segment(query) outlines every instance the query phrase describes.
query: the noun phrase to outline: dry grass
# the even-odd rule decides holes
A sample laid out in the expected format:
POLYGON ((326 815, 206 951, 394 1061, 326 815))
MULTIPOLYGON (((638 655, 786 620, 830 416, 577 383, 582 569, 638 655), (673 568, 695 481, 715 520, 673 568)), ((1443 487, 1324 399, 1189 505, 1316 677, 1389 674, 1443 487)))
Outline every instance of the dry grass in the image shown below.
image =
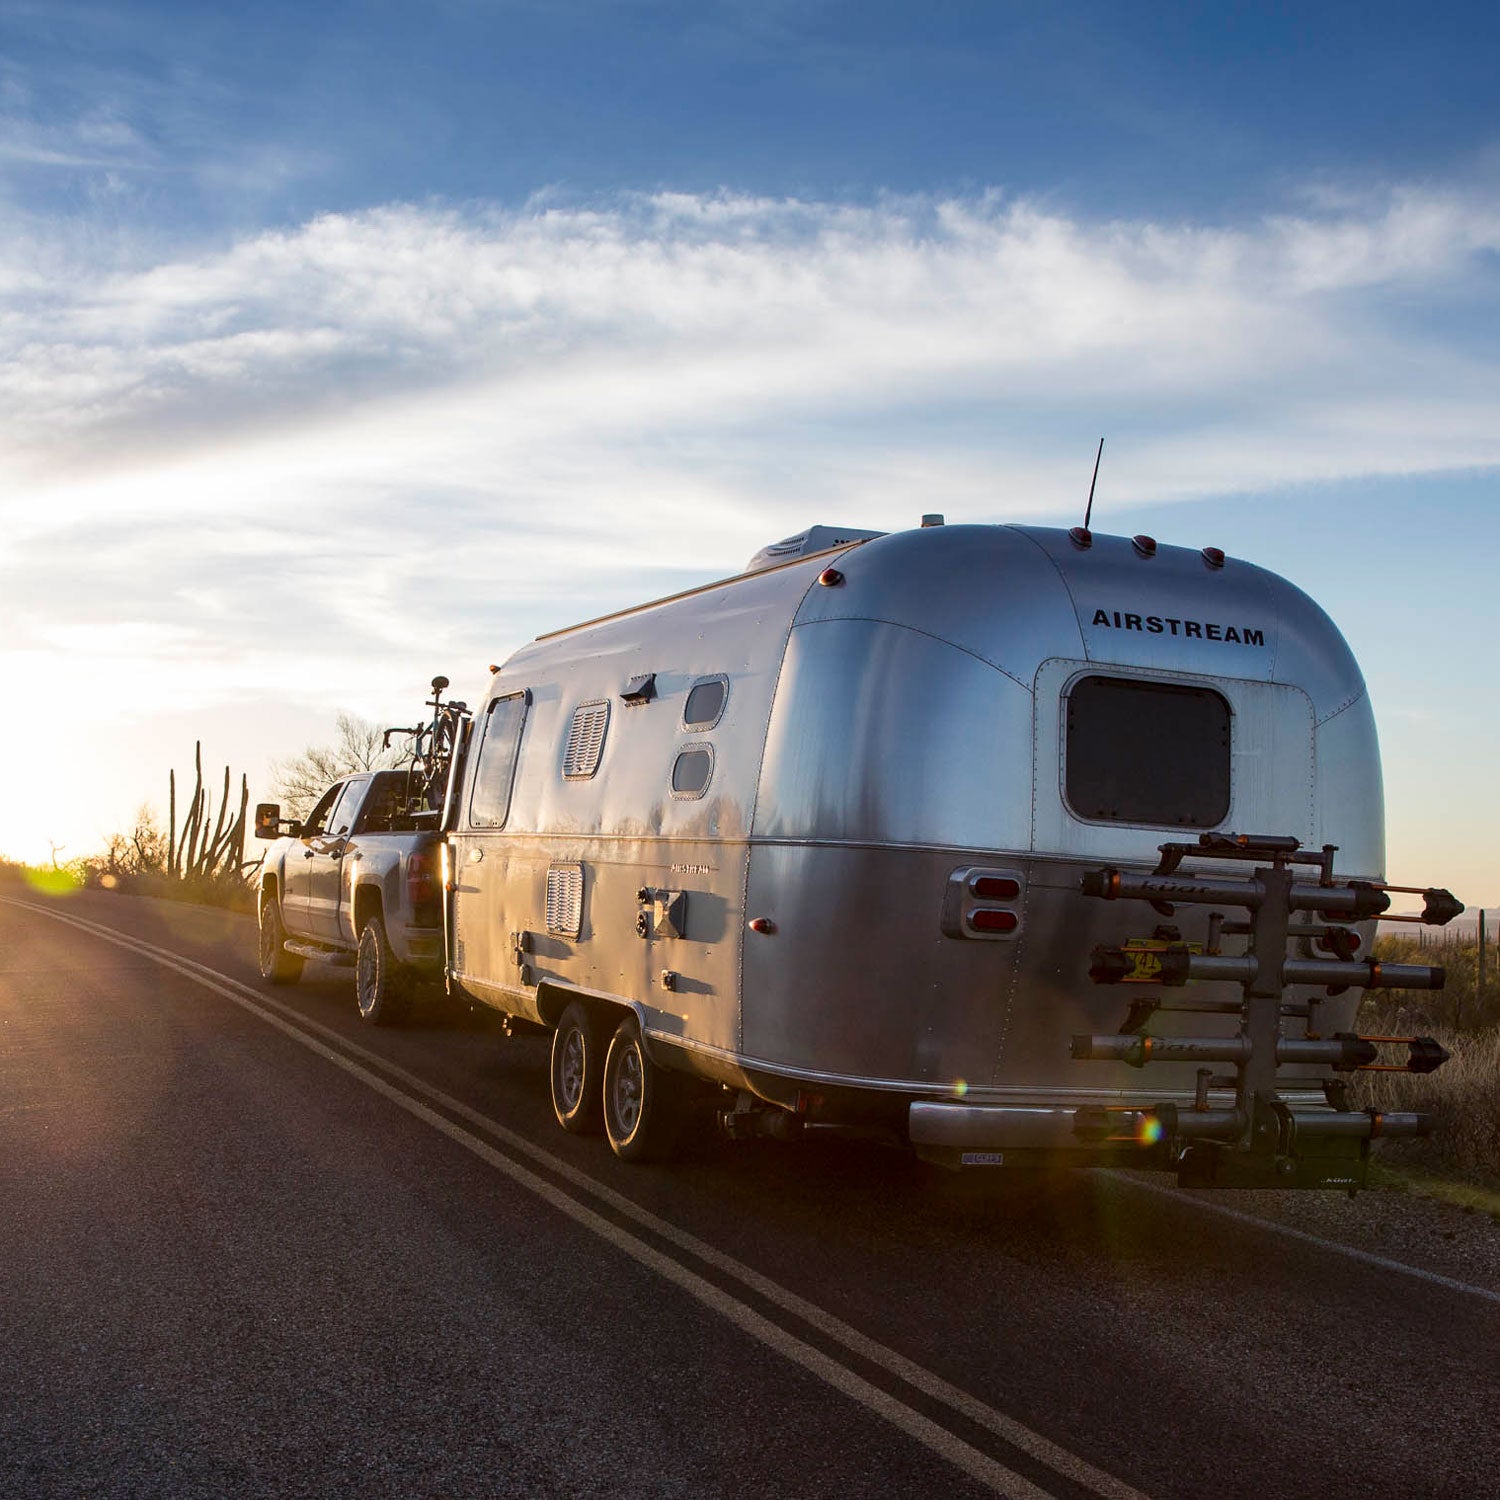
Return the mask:
POLYGON ((1446 968, 1449 981, 1442 992, 1371 992, 1360 1011, 1357 1028, 1366 1034, 1433 1035, 1451 1054, 1450 1060, 1431 1075, 1354 1073, 1351 1092, 1357 1105, 1429 1113, 1436 1128, 1431 1138, 1385 1143, 1381 1157, 1388 1166, 1500 1187, 1500 972, 1500 954, 1488 948, 1484 991, 1476 989, 1478 949, 1474 942, 1449 941, 1421 948, 1409 939, 1380 939, 1375 950, 1383 961, 1439 963, 1446 968))
POLYGON ((1381 1155, 1386 1164, 1461 1175, 1476 1180, 1500 1184, 1500 1026, 1477 1032, 1458 1032, 1434 1028, 1431 1032, 1452 1054, 1448 1062, 1431 1075, 1356 1073, 1350 1095, 1359 1106, 1427 1113, 1434 1117, 1435 1131, 1430 1138, 1384 1144, 1381 1155))

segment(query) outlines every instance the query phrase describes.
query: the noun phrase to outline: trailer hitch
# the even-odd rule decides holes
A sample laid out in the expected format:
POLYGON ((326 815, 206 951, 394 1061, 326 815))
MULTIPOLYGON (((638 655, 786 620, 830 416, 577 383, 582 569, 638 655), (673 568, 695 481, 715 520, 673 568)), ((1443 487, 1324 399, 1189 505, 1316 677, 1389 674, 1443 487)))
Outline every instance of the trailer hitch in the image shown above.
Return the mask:
POLYGON ((1117 1033, 1073 1037, 1074 1059, 1116 1061, 1141 1069, 1157 1061, 1225 1064, 1230 1071, 1199 1068, 1193 1106, 1091 1107, 1075 1111, 1074 1133, 1089 1143, 1128 1142, 1153 1147, 1185 1185, 1363 1187, 1371 1139, 1429 1134, 1433 1125, 1428 1115, 1349 1108, 1346 1089, 1336 1079, 1324 1085, 1324 1107, 1295 1106, 1283 1096, 1282 1066, 1324 1066, 1339 1074, 1360 1071, 1431 1073, 1449 1057, 1432 1037, 1321 1035, 1314 1029, 1317 1001, 1288 1005, 1284 990, 1294 984, 1323 986, 1331 996, 1349 988, 1442 989, 1445 975, 1437 966, 1384 964, 1358 955, 1360 935, 1346 923, 1386 915, 1392 892, 1422 895, 1423 913, 1407 920, 1442 926, 1465 909, 1446 889, 1402 887, 1335 877, 1333 844, 1312 851, 1288 836, 1204 834, 1196 844, 1164 843, 1156 870, 1142 875, 1107 867, 1083 874, 1081 893, 1101 900, 1143 900, 1159 911, 1194 905, 1235 908, 1248 917, 1230 922, 1220 910, 1210 913, 1205 943, 1182 942, 1176 928, 1158 928, 1156 936, 1091 951, 1089 977, 1098 984, 1153 984, 1172 990, 1203 981, 1237 984, 1242 998, 1171 1004, 1156 998, 1133 1001, 1117 1033), (1154 1017, 1165 1012, 1238 1016, 1241 1025, 1234 1036, 1155 1036, 1147 1030, 1154 1017), (1182 868, 1187 859, 1254 862, 1246 877, 1182 868), (1230 1108, 1210 1107, 1209 1089, 1233 1090, 1230 1108), (1283 1036, 1283 1020, 1303 1017, 1303 1036, 1283 1036), (1224 936, 1245 937, 1244 952, 1225 954, 1224 936), (1301 941, 1303 957, 1288 955, 1292 941, 1301 941), (1402 1047, 1406 1056, 1394 1062, 1388 1049, 1402 1047))

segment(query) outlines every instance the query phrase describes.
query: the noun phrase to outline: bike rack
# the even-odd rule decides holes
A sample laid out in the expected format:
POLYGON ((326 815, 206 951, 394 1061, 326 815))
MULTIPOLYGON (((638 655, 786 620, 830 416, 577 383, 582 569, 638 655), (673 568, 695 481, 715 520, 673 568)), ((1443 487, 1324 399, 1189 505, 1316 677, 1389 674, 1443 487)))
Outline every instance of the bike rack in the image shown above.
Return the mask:
POLYGON ((1430 1135, 1431 1117, 1423 1114, 1349 1109, 1344 1079, 1322 1081, 1325 1107, 1295 1107, 1282 1095, 1292 1081, 1305 1090, 1311 1079, 1282 1080, 1280 1066, 1324 1064, 1336 1073, 1362 1071, 1433 1072, 1449 1055, 1433 1038, 1320 1034, 1316 1019, 1322 997, 1288 1004, 1288 985, 1323 985, 1330 997, 1350 988, 1442 989, 1445 973, 1437 966, 1386 964, 1356 957, 1362 939, 1348 923, 1386 915, 1392 891, 1423 896, 1421 916, 1395 919, 1443 926, 1465 909, 1449 892, 1339 879, 1332 874, 1336 845, 1310 851, 1288 836, 1206 834, 1195 844, 1163 843, 1158 868, 1144 876, 1106 867, 1082 876, 1082 894, 1104 900, 1140 900, 1170 918, 1178 905, 1228 907, 1248 912, 1247 919, 1230 921, 1219 909, 1209 912, 1204 943, 1184 943, 1175 928, 1158 928, 1151 938, 1093 949, 1089 976, 1096 984, 1147 983, 1177 990, 1199 980, 1238 983, 1242 999, 1173 1004, 1154 998, 1132 1002, 1118 1034, 1074 1036, 1071 1055, 1078 1060, 1110 1060, 1138 1067, 1165 1061, 1229 1065, 1232 1074, 1199 1067, 1194 1103, 1076 1110, 1073 1130, 1085 1142, 1146 1144, 1177 1171, 1180 1185, 1341 1187, 1352 1192, 1365 1185, 1371 1139, 1430 1135), (1231 1037, 1156 1036, 1146 1029, 1160 1013, 1238 1015, 1240 1030, 1231 1037), (1248 877, 1180 869, 1185 859, 1256 863, 1248 877), (1289 957, 1286 944, 1295 940, 1325 956, 1289 957), (1232 1107, 1212 1108, 1209 1093, 1233 1089, 1232 1107), (1225 954, 1224 937, 1244 937, 1243 953, 1225 954), (1287 1019, 1303 1020, 1303 1036, 1282 1035, 1287 1019), (1404 1061, 1385 1061, 1392 1047, 1406 1047, 1404 1061))

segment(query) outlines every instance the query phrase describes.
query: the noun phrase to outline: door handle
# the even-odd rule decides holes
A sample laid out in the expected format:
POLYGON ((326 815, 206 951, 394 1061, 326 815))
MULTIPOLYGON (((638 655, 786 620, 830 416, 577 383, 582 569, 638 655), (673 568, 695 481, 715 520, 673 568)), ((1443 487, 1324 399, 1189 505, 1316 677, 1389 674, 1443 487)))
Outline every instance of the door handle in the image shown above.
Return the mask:
POLYGON ((310 849, 306 849, 303 856, 306 859, 312 859, 314 856, 314 852, 310 849))

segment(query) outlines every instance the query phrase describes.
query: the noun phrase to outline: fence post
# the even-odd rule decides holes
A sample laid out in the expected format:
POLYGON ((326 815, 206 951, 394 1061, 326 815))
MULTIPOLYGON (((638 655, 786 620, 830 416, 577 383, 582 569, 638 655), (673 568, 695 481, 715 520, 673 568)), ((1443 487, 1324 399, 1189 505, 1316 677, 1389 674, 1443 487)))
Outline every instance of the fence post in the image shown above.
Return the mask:
POLYGON ((1483 1017, 1483 997, 1485 985, 1486 951, 1486 929, 1485 910, 1481 906, 1478 913, 1478 946, 1476 992, 1476 1015, 1483 1017))

